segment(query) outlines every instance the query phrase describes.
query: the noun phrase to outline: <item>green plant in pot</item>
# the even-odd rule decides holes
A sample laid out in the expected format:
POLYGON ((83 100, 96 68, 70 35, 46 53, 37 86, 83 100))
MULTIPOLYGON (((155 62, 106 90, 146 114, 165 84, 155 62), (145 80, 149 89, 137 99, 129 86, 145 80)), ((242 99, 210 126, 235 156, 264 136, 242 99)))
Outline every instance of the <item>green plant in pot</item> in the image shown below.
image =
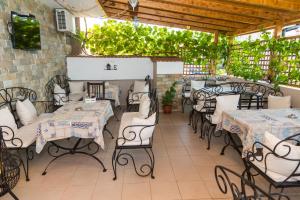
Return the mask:
POLYGON ((171 86, 165 93, 162 98, 163 112, 166 113, 171 113, 172 111, 172 107, 173 101, 176 95, 176 91, 175 86, 176 86, 176 82, 174 82, 171 86))

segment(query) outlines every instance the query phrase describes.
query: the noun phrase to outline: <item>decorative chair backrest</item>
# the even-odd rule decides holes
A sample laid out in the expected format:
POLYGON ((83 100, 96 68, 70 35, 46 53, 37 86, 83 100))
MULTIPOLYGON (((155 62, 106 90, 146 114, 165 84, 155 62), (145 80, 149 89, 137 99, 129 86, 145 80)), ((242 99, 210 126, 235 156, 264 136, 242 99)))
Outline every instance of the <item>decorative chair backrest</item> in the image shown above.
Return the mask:
POLYGON ((274 200, 279 198, 277 197, 282 197, 278 199, 286 200, 289 200, 289 197, 287 195, 279 193, 274 193, 270 194, 255 184, 255 182, 251 180, 245 178, 245 176, 237 174, 237 173, 223 166, 216 165, 215 170, 215 178, 218 186, 220 190, 224 195, 226 194, 230 194, 231 192, 232 198, 234 200, 238 200, 249 199, 254 200, 263 199, 274 200))
MULTIPOLYGON (((6 139, 4 139, 4 135, 8 135, 14 137, 13 132, 9 127, 1 126, 0 127, 0 197, 4 196, 7 193, 11 191, 11 189, 15 187, 19 179, 20 175, 20 167, 19 169, 20 164, 19 159, 15 156, 9 153, 7 149, 6 144, 7 141, 11 141, 10 138, 6 139)), ((21 139, 20 142, 22 142, 21 139)))
POLYGON ((152 114, 156 113, 156 118, 155 123, 158 124, 159 118, 159 102, 157 96, 156 96, 152 98, 151 99, 150 105, 149 116, 148 114, 149 118, 152 114))
POLYGON ((53 77, 48 81, 48 82, 45 87, 46 96, 48 100, 53 101, 54 101, 54 90, 55 84, 59 85, 60 87, 66 91, 66 95, 68 96, 70 92, 69 83, 68 84, 69 78, 65 75, 57 75, 53 77))
POLYGON ((88 96, 90 97, 95 96, 97 100, 105 99, 105 81, 101 82, 87 82, 87 88, 88 96))
POLYGON ((299 181, 300 179, 300 151, 299 147, 300 141, 300 133, 289 136, 282 140, 280 140, 274 136, 270 135, 266 138, 271 141, 264 141, 264 143, 258 142, 254 143, 251 150, 247 154, 247 158, 246 156, 248 162, 256 163, 256 165, 259 165, 259 168, 263 168, 264 174, 269 174, 269 172, 273 172, 283 176, 279 184, 279 185, 283 185, 289 182, 296 182, 300 185, 299 181), (258 145, 261 149, 262 147, 262 152, 258 153, 257 150, 258 145), (275 137, 278 142, 274 141, 275 137))
MULTIPOLYGON (((19 118, 17 114, 16 107, 16 103, 18 100, 23 101, 26 99, 28 99, 33 103, 35 103, 37 99, 37 95, 35 91, 31 89, 27 88, 19 87, 12 87, 8 88, 2 89, 0 91, 0 102, 2 102, 8 106, 13 115, 15 120, 18 127, 19 129, 22 125, 19 118)), ((0 105, 1 107, 1 103, 0 105)))
POLYGON ((150 85, 149 86, 149 91, 151 91, 152 87, 150 86, 152 86, 151 82, 151 78, 150 75, 147 75, 145 78, 146 84, 150 85))

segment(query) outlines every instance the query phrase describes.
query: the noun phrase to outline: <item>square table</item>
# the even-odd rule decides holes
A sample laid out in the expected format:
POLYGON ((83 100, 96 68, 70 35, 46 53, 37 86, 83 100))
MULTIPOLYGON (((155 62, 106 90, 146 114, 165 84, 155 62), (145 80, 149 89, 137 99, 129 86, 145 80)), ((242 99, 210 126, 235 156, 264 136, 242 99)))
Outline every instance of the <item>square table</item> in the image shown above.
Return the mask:
POLYGON ((107 122, 112 115, 113 117, 113 112, 110 101, 105 100, 103 101, 98 101, 94 103, 85 103, 81 101, 67 103, 56 111, 52 113, 44 115, 42 120, 39 123, 37 131, 36 148, 36 152, 40 153, 47 142, 51 142, 48 148, 48 152, 53 158, 47 166, 43 174, 46 174, 47 167, 57 158, 72 154, 84 154, 97 160, 101 164, 105 172, 106 170, 103 164, 94 154, 98 152, 99 146, 104 149, 103 131, 107 122), (57 144, 55 141, 70 138, 73 137, 77 139, 76 145, 68 147, 57 144), (82 144, 82 140, 88 138, 93 139, 87 144, 82 144), (63 154, 59 152, 63 150, 63 154), (92 151, 92 146, 95 147, 92 151), (84 151, 85 148, 88 152, 84 151))
POLYGON ((102 131, 108 120, 113 115, 113 111, 111 105, 109 101, 98 101, 94 103, 85 103, 81 101, 79 102, 71 102, 67 103, 62 107, 53 113, 47 114, 43 116, 43 120, 39 121, 39 127, 37 131, 36 150, 37 154, 41 152, 45 144, 49 141, 53 141, 72 137, 85 138, 94 138, 94 141, 98 144, 104 149, 104 144, 102 131), (75 111, 76 108, 82 108, 82 110, 75 111))
POLYGON ((237 134, 241 140, 243 147, 242 157, 245 157, 248 151, 252 149, 252 147, 255 142, 259 142, 264 143, 264 135, 266 130, 280 139, 283 139, 287 137, 300 132, 300 109, 262 109, 260 110, 244 110, 228 111, 224 111, 222 115, 222 123, 217 125, 219 127, 216 129, 223 129, 231 133, 237 134), (292 114, 298 117, 295 119, 287 117, 292 114))

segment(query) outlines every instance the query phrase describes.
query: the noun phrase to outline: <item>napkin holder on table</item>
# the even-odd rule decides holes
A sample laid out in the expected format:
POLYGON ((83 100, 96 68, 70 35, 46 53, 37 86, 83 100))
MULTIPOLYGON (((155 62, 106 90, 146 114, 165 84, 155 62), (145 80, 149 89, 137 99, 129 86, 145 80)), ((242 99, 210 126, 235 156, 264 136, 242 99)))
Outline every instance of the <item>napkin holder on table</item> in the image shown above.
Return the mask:
POLYGON ((86 97, 84 101, 86 102, 84 103, 95 103, 96 101, 96 97, 92 98, 86 97))

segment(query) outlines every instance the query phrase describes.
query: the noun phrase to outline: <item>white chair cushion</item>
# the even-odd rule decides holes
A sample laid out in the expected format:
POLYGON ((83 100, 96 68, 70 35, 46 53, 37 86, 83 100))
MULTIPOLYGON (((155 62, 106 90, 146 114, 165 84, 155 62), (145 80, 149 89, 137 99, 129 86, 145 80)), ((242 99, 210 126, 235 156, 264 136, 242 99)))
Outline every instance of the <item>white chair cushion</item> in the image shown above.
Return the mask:
POLYGON ((216 108, 214 113, 211 117, 212 123, 214 124, 218 124, 222 122, 222 115, 223 111, 230 111, 237 110, 238 105, 239 101, 240 95, 223 95, 225 96, 220 96, 216 97, 217 104, 216 102, 216 108))
MULTIPOLYGON (((26 148, 32 144, 36 141, 36 135, 39 122, 35 122, 34 123, 24 126, 19 129, 18 129, 13 133, 15 134, 14 137, 17 138, 21 139, 22 141, 22 148, 26 148)), ((18 140, 14 140, 14 145, 12 142, 8 141, 6 142, 6 146, 9 148, 13 148, 20 147, 21 145, 20 141, 18 140)))
POLYGON ((269 95, 268 98, 268 109, 279 109, 290 108, 291 106, 291 96, 286 96, 282 97, 269 95))
POLYGON ((139 92, 149 92, 149 85, 145 83, 147 82, 145 81, 135 81, 134 83, 134 87, 133 91, 134 93, 139 92))
POLYGON ((200 112, 201 111, 205 111, 205 109, 203 109, 204 105, 205 102, 203 101, 198 100, 196 105, 193 105, 193 107, 195 110, 200 112))
POLYGON ((64 105, 64 104, 67 100, 66 95, 66 91, 59 86, 60 85, 55 84, 54 87, 54 93, 55 105, 64 105))
POLYGON ((82 93, 84 90, 84 82, 81 81, 79 82, 70 81, 72 82, 69 82, 70 93, 82 93))
POLYGON ((0 110, 0 126, 6 126, 10 127, 13 131, 17 130, 17 125, 13 116, 11 112, 8 108, 9 107, 5 107, 1 109, 0 110))
POLYGON ((149 118, 145 119, 138 118, 139 114, 140 113, 134 113, 130 112, 130 114, 128 113, 124 113, 122 117, 121 122, 120 128, 119 130, 118 145, 123 146, 144 145, 148 145, 150 142, 150 138, 152 137, 153 133, 155 127, 156 113, 152 114, 149 118), (130 125, 142 125, 149 126, 151 127, 144 128, 144 126, 136 127, 126 128, 123 134, 123 129, 128 126, 132 126, 130 125), (126 139, 133 140, 131 141, 121 139, 125 137, 126 139), (141 133, 140 135, 140 131, 142 131, 141 133), (136 136, 135 138, 135 134, 136 132, 136 136))
MULTIPOLYGON (((268 147, 274 151, 280 156, 289 159, 299 160, 296 161, 287 160, 283 158, 277 157, 273 154, 269 154, 263 161, 253 161, 253 165, 254 164, 271 178, 276 181, 283 181, 292 174, 295 169, 299 175, 300 169, 296 167, 299 163, 300 157, 300 146, 296 146, 287 142, 282 142, 274 149, 275 147, 281 140, 276 137, 272 134, 267 131, 264 136, 264 145, 268 147), (267 171, 266 168, 264 168, 267 167, 267 171), (266 161, 266 166, 265 164, 266 161)), ((263 148, 263 154, 264 156, 270 152, 267 148, 263 148)), ((300 180, 300 177, 294 177, 288 180, 293 181, 300 180)))
POLYGON ((37 111, 36 109, 29 99, 27 99, 23 101, 24 102, 18 100, 16 104, 16 110, 20 120, 23 125, 25 126, 32 123, 36 120, 37 116, 37 111))
POLYGON ((191 94, 191 92, 185 92, 184 95, 185 98, 190 98, 191 94))
POLYGON ((149 95, 143 95, 140 100, 139 109, 139 113, 142 119, 143 117, 144 119, 148 117, 150 109, 150 104, 151 102, 149 97, 147 96, 149 95))
POLYGON ((201 89, 205 87, 205 81, 199 81, 191 80, 191 89, 193 89, 197 90, 201 89))

